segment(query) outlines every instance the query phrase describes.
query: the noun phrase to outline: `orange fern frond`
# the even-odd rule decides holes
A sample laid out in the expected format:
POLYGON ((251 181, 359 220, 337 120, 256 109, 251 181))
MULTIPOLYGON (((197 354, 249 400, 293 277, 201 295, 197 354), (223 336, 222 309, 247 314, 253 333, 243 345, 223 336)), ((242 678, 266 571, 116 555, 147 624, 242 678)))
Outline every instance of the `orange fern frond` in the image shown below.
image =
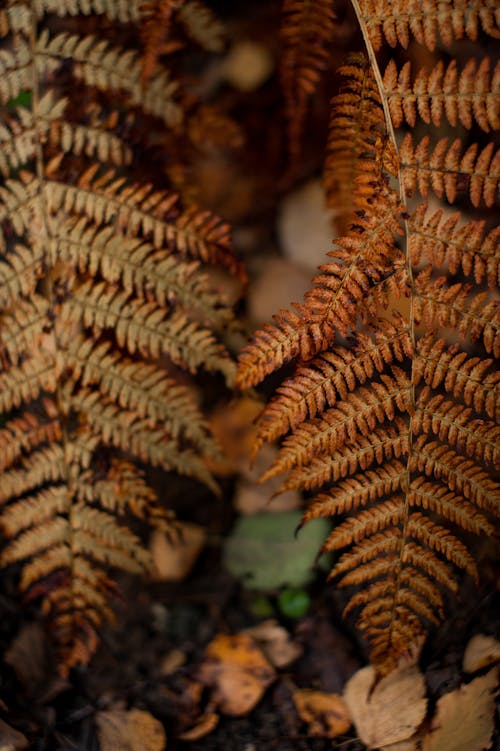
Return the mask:
POLYGON ((453 127, 460 123, 469 130, 475 122, 486 132, 500 128, 500 63, 496 64, 494 71, 490 72, 491 64, 489 58, 485 57, 477 64, 476 59, 469 59, 459 74, 456 61, 452 60, 445 69, 443 62, 439 61, 432 70, 420 69, 412 83, 411 76, 411 62, 406 62, 399 72, 394 61, 390 62, 385 71, 383 82, 389 105, 392 120, 395 127, 399 127, 405 122, 414 127, 419 116, 426 124, 440 125, 444 116, 453 127))
POLYGON ((292 159, 298 155, 309 101, 317 88, 322 73, 327 67, 330 55, 329 48, 332 42, 336 19, 333 0, 317 0, 304 2, 300 0, 283 0, 283 21, 281 33, 284 48, 281 60, 281 78, 285 100, 289 149, 292 159))
POLYGON ((455 201, 458 193, 463 191, 468 185, 468 191, 472 205, 477 208, 483 200, 487 207, 493 206, 500 188, 500 150, 495 150, 494 144, 490 143, 480 150, 477 144, 470 145, 462 155, 462 142, 457 138, 449 146, 449 139, 445 137, 439 140, 431 152, 430 137, 425 135, 415 147, 411 134, 406 134, 400 148, 403 187, 410 197, 417 190, 426 199, 431 189, 439 199, 444 195, 451 204, 455 201))

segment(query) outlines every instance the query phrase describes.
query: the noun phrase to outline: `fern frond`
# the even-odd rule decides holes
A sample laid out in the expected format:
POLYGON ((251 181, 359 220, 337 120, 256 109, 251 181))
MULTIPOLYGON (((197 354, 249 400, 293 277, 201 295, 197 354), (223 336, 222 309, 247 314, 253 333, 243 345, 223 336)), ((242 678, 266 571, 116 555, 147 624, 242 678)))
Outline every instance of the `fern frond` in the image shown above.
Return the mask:
POLYGON ((423 433, 427 434, 432 433, 443 443, 451 445, 461 453, 465 453, 469 457, 497 466, 500 458, 500 451, 498 443, 500 436, 500 428, 493 421, 473 419, 473 411, 438 394, 433 397, 430 388, 426 387, 421 392, 418 406, 412 419, 412 426, 415 434, 423 433))
POLYGON ((417 386, 422 380, 433 389, 443 386, 446 392, 452 393, 455 399, 462 398, 466 405, 472 406, 479 415, 485 411, 490 418, 498 420, 500 409, 500 391, 499 387, 500 377, 498 372, 487 373, 493 363, 493 359, 483 359, 476 357, 470 357, 457 345, 447 346, 444 340, 435 338, 432 333, 422 337, 418 344, 418 355, 415 359, 414 366, 414 381, 417 386))
POLYGON ((297 0, 283 0, 283 19, 281 33, 284 48, 281 60, 281 78, 285 101, 289 149, 292 158, 296 158, 299 152, 309 102, 319 83, 322 72, 326 69, 329 59, 329 47, 332 42, 336 17, 332 0, 318 0, 314 2, 297 0))
POLYGON ((459 283, 449 285, 446 276, 431 281, 432 268, 428 267, 419 274, 415 281, 415 319, 417 323, 423 322, 430 327, 434 321, 438 321, 441 326, 452 328, 464 339, 468 336, 473 340, 482 340, 486 351, 496 357, 500 356, 500 335, 498 330, 500 323, 500 309, 497 301, 491 299, 487 292, 481 292, 471 297, 472 286, 459 283))
POLYGON ((323 179, 328 205, 346 220, 351 218, 354 210, 353 192, 364 160, 375 158, 377 153, 376 145, 385 137, 385 120, 377 85, 370 65, 364 56, 356 55, 338 70, 344 78, 344 84, 340 93, 333 98, 330 110, 330 120, 323 179))
POLYGON ((410 408, 410 394, 411 388, 405 375, 400 369, 393 367, 393 376, 385 375, 380 376, 382 383, 374 382, 368 387, 361 387, 341 401, 333 408, 326 411, 321 418, 317 417, 309 421, 304 422, 284 441, 283 446, 275 462, 263 477, 262 482, 296 466, 303 466, 319 453, 332 453, 348 442, 356 440, 359 435, 366 436, 376 428, 377 424, 383 423, 387 420, 393 420, 398 410, 405 412, 410 408))
POLYGON ((426 124, 440 126, 444 116, 454 128, 459 122, 469 130, 475 122, 486 132, 500 128, 500 63, 496 64, 494 71, 490 73, 490 59, 486 57, 477 64, 476 59, 468 59, 459 75, 456 61, 452 60, 445 69, 443 62, 439 60, 432 70, 424 68, 419 70, 413 83, 411 79, 411 62, 406 62, 399 72, 394 61, 390 62, 385 70, 383 82, 389 105, 392 120, 395 127, 399 127, 405 122, 414 127, 419 116, 426 124))
POLYGON ((225 42, 225 30, 223 25, 210 8, 204 3, 199 0, 185 0, 178 12, 179 18, 189 36, 204 49, 213 53, 219 53, 223 51, 225 42))
POLYGON ((411 354, 411 342, 409 332, 404 329, 402 320, 395 319, 395 325, 387 321, 381 322, 373 336, 360 332, 356 338, 356 345, 353 349, 337 346, 315 358, 307 365, 300 365, 291 377, 278 388, 276 394, 263 411, 257 422, 257 435, 253 450, 257 451, 263 443, 272 441, 295 427, 306 419, 310 419, 323 412, 327 406, 333 407, 338 399, 345 399, 348 393, 367 380, 372 378, 374 373, 383 371, 389 363, 401 361, 411 354))
POLYGON ((393 260, 400 252, 394 239, 402 232, 398 221, 403 209, 394 194, 369 171, 359 178, 356 200, 361 215, 346 236, 337 240, 334 249, 328 255, 332 260, 320 267, 321 274, 312 280, 313 288, 306 295, 304 303, 296 306, 298 313, 284 311, 276 320, 275 326, 267 325, 257 336, 254 343, 247 346, 240 356, 240 364, 237 383, 240 388, 246 388, 253 385, 297 355, 306 360, 332 345, 337 333, 346 334, 355 321, 360 302, 365 301, 369 290, 387 274, 393 260))
POLYGON ((221 263, 243 281, 244 275, 232 252, 229 228, 217 218, 156 185, 129 182, 126 169, 136 156, 118 135, 132 125, 140 131, 154 116, 173 129, 168 137, 174 145, 182 139, 181 87, 160 62, 145 86, 139 52, 110 43, 111 34, 133 45, 133 24, 145 19, 141 0, 33 0, 32 4, 13 0, 0 10, 0 99, 5 105, 0 126, 0 323, 0 527, 5 537, 1 565, 20 564, 20 586, 29 599, 40 598, 60 651, 60 670, 64 674, 95 651, 102 620, 113 617, 109 601, 117 589, 107 570, 114 567, 132 573, 150 572, 153 563, 141 540, 128 526, 130 515, 169 532, 173 515, 164 511, 133 459, 192 477, 218 492, 204 459, 218 452, 185 373, 202 368, 223 374, 229 383, 234 376, 234 363, 215 335, 232 317, 221 292, 211 286, 200 263, 221 263), (94 15, 106 18, 101 36, 67 32, 77 27, 71 17, 84 16, 82 29, 98 29, 94 15), (23 93, 23 105, 15 108, 13 100, 23 93), (75 85, 82 96, 72 101, 75 85))
POLYGON ((484 232, 484 221, 470 221, 461 227, 456 227, 461 217, 458 212, 444 219, 442 209, 427 217, 427 206, 423 203, 415 210, 409 221, 410 232, 409 243, 409 252, 412 263, 416 266, 424 259, 436 267, 446 266, 450 274, 462 273, 466 276, 472 276, 477 285, 486 280, 489 287, 494 288, 500 284, 500 227, 495 227, 485 237, 484 232))
POLYGON ((48 31, 42 31, 37 46, 38 58, 44 61, 48 73, 55 70, 66 57, 74 60, 74 75, 88 86, 94 86, 105 91, 123 91, 127 93, 131 106, 140 107, 147 113, 161 118, 168 127, 176 127, 181 121, 184 114, 175 100, 177 84, 171 80, 166 71, 160 71, 153 76, 145 89, 141 84, 141 63, 139 55, 133 51, 113 46, 108 42, 92 35, 83 37, 65 32, 51 38, 48 31))
POLYGON ((462 156, 462 145, 460 139, 455 139, 450 145, 447 137, 438 140, 431 153, 429 136, 424 136, 415 147, 411 134, 406 134, 400 148, 400 156, 402 168, 402 181, 404 188, 410 197, 417 189, 425 199, 433 191, 438 198, 445 196, 450 203, 454 203, 459 191, 459 182, 465 182, 468 186, 469 197, 473 206, 478 207, 483 200, 487 207, 493 206, 499 191, 500 169, 500 150, 495 151, 495 143, 490 143, 480 151, 477 144, 470 145, 462 156))
POLYGON ((372 430, 368 436, 361 435, 341 451, 321 454, 313 458, 309 464, 292 470, 286 480, 279 488, 277 493, 296 488, 307 490, 318 488, 331 482, 336 482, 340 479, 352 474, 359 469, 367 470, 373 463, 381 464, 394 458, 398 458, 407 453, 408 445, 408 438, 404 421, 396 416, 391 424, 372 430))
POLYGON ((443 617, 442 587, 457 591, 456 567, 477 578, 474 554, 459 537, 460 531, 481 536, 495 535, 492 518, 499 515, 499 487, 491 475, 500 458, 498 450, 499 379, 492 359, 500 354, 498 302, 494 290, 498 282, 498 226, 485 233, 486 220, 462 222, 459 212, 444 219, 442 209, 428 215, 426 204, 417 204, 410 216, 404 205, 417 189, 425 199, 430 192, 451 202, 469 197, 473 206, 492 206, 497 198, 499 157, 493 142, 462 147, 460 140, 440 139, 433 147, 427 134, 417 143, 410 132, 401 140, 394 130, 405 123, 414 128, 419 118, 429 125, 478 126, 487 133, 499 127, 498 94, 500 68, 485 60, 469 59, 459 71, 456 58, 412 76, 409 61, 399 71, 392 62, 382 76, 375 52, 383 43, 409 45, 411 37, 430 48, 466 36, 475 40, 479 30, 499 37, 497 8, 492 1, 352 0, 368 53, 369 66, 359 58, 340 69, 347 81, 333 103, 326 185, 329 178, 333 205, 350 215, 351 224, 329 254, 333 261, 322 267, 303 303, 276 318, 276 325, 264 327, 242 353, 237 384, 251 387, 292 358, 298 362, 293 372, 276 391, 258 420, 255 452, 264 442, 285 436, 278 456, 261 480, 286 473, 277 492, 296 488, 316 491, 302 520, 340 516, 322 550, 343 550, 330 575, 343 587, 354 587, 343 614, 357 611, 357 626, 369 641, 371 658, 380 674, 391 670, 403 654, 443 617), (457 335, 468 344, 451 343, 457 335), (335 158, 341 171, 335 175, 335 158))
POLYGON ((455 40, 465 38, 475 41, 480 30, 495 38, 500 38, 500 21, 495 0, 446 0, 442 2, 435 0, 391 0, 390 4, 382 0, 358 0, 370 40, 376 52, 380 49, 384 40, 393 48, 398 44, 407 49, 412 36, 431 51, 435 49, 439 40, 448 47, 455 40))
POLYGON ((149 82, 157 66, 158 61, 163 52, 174 12, 183 5, 183 0, 150 0, 143 3, 141 7, 142 20, 141 27, 141 36, 143 44, 141 79, 143 87, 149 82))
POLYGON ((80 337, 72 339, 68 346, 67 355, 68 366, 72 368, 74 380, 79 380, 84 387, 97 384, 101 393, 123 408, 137 413, 140 418, 147 418, 153 423, 162 424, 173 438, 191 441, 199 450, 214 453, 213 441, 208 432, 208 427, 188 388, 167 377, 162 369, 150 364, 134 362, 116 354, 109 342, 103 342, 96 346, 88 340, 80 337))

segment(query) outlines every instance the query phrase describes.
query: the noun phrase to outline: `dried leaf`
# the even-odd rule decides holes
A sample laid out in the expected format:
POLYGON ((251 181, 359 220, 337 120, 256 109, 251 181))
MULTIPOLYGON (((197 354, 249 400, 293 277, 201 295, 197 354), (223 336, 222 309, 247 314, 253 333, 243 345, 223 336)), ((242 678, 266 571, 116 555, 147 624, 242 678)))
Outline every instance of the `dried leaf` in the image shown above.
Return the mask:
POLYGON ((431 731, 424 737, 422 751, 483 751, 490 748, 494 729, 495 691, 498 687, 498 670, 495 668, 485 675, 477 678, 467 685, 463 685, 458 689, 443 696, 438 700, 436 711, 431 724, 431 731))
POLYGON ((293 692, 293 700, 300 718, 309 725, 309 735, 327 736, 331 738, 346 733, 352 724, 348 708, 341 695, 306 689, 293 692))
POLYGON ((425 695, 425 683, 422 675, 416 666, 404 664, 383 678, 374 686, 376 675, 374 668, 370 666, 359 670, 349 681, 343 694, 360 739, 370 748, 378 748, 403 741, 410 738, 425 717, 427 702, 425 695))
POLYGON ((170 675, 178 670, 186 661, 186 655, 181 649, 173 649, 162 658, 160 665, 160 673, 165 676, 170 675))
POLYGON ((114 710, 99 712, 96 717, 98 735, 101 751, 163 751, 166 747, 166 737, 163 725, 148 712, 134 708, 130 711, 114 710))
POLYGON ((196 741, 213 731, 219 722, 219 715, 215 713, 207 713, 198 720, 193 727, 179 735, 178 738, 184 741, 196 741))
POLYGON ((496 664, 500 659, 500 642, 492 636, 478 634, 471 638, 465 650, 463 661, 463 670, 468 673, 473 673, 482 669, 490 665, 496 664))
POLYGON ((267 687, 271 684, 275 676, 274 669, 251 637, 244 633, 233 635, 218 635, 206 648, 204 660, 199 671, 199 680, 214 689, 214 699, 223 714, 238 716, 246 714, 258 703, 267 687))
POLYGON ((188 575, 195 563, 204 545, 206 538, 206 532, 201 526, 188 522, 179 522, 176 526, 179 530, 179 537, 174 540, 169 540, 165 534, 158 529, 153 532, 150 545, 151 554, 158 573, 157 578, 163 581, 181 581, 188 575))
POLYGON ((22 751, 28 747, 28 740, 24 735, 0 719, 0 751, 22 751))
POLYGON ((302 653, 302 647, 298 644, 292 641, 288 632, 273 619, 268 619, 251 628, 246 630, 247 634, 257 641, 266 656, 276 668, 282 668, 287 666, 299 657, 302 653))

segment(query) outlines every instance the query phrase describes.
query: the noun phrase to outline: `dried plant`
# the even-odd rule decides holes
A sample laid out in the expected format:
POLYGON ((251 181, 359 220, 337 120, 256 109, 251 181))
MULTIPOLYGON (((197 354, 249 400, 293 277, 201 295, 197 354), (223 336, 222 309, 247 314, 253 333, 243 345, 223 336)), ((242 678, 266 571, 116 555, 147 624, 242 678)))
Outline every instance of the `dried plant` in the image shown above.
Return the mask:
MULTIPOLYGON (((151 8, 131 0, 7 0, 0 11, 0 93, 2 120, 0 127, 0 371, 0 523, 4 540, 1 565, 20 564, 20 587, 28 599, 41 596, 59 646, 61 671, 88 660, 96 646, 98 626, 111 615, 109 600, 116 588, 107 569, 112 567, 135 573, 152 568, 149 553, 127 523, 127 513, 168 530, 172 520, 144 479, 141 462, 177 472, 216 487, 203 459, 217 451, 187 375, 201 369, 222 374, 230 385, 235 367, 219 336, 232 314, 220 292, 213 289, 199 262, 217 263, 239 274, 226 224, 161 187, 130 179, 135 154, 120 134, 147 115, 181 140, 189 122, 182 106, 181 85, 159 61, 160 49, 141 60, 140 51, 110 40, 131 39, 131 30, 147 21, 151 8), (76 15, 81 33, 65 30, 76 15)), ((199 3, 187 2, 182 7, 184 24, 191 35, 214 45, 206 16, 198 17, 199 3)))
MULTIPOLYGON (((294 373, 279 386, 258 420, 257 451, 263 443, 285 436, 280 453, 263 479, 288 473, 281 487, 318 491, 304 515, 304 523, 315 517, 341 517, 323 546, 325 551, 341 551, 331 574, 340 587, 353 588, 345 612, 357 612, 357 626, 369 642, 372 662, 384 674, 444 616, 444 590, 457 591, 460 569, 476 579, 479 573, 468 535, 494 535, 493 517, 499 514, 498 487, 492 476, 498 460, 499 377, 492 364, 500 351, 498 303, 494 291, 498 283, 498 228, 444 207, 458 199, 484 212, 497 201, 500 159, 493 142, 482 143, 481 134, 499 128, 498 68, 487 58, 474 58, 462 65, 455 57, 413 74, 408 60, 400 69, 391 61, 382 75, 376 53, 385 45, 408 47, 413 39, 432 50, 465 37, 474 41, 482 34, 500 37, 498 7, 493 1, 352 0, 368 55, 354 55, 341 70, 345 83, 333 102, 324 178, 329 202, 349 224, 345 235, 336 240, 303 302, 276 316, 274 324, 263 327, 241 354, 237 384, 242 388, 254 386, 291 359, 296 361, 294 373), (432 129, 447 122, 471 130, 480 140, 436 138, 432 129), (414 197, 443 199, 443 208, 432 208, 414 197), (428 124, 430 133, 421 138, 411 131, 428 124), (403 137, 394 130, 405 124, 410 128, 403 137)), ((309 62, 322 47, 319 43, 300 59, 309 62)), ((296 2, 295 12, 307 12, 309 2, 296 2)))

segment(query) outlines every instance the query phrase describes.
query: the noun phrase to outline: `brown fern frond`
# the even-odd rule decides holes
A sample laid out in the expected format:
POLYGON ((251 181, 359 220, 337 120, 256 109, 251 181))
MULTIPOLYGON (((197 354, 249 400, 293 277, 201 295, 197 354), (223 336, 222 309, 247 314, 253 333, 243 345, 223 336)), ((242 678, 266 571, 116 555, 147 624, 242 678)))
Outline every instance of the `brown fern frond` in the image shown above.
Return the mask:
POLYGON ((399 410, 404 412, 410 409, 410 385, 403 371, 393 366, 393 375, 380 375, 381 382, 374 382, 368 387, 363 386, 348 395, 346 399, 338 402, 336 406, 326 411, 322 416, 301 423, 293 433, 285 439, 283 446, 275 462, 263 477, 262 482, 293 467, 307 465, 317 453, 334 452, 345 443, 356 440, 359 435, 368 436, 378 424, 393 420, 399 410))
POLYGON ((500 451, 498 443, 500 436, 500 428, 492 421, 480 419, 473 419, 473 410, 455 402, 450 401, 440 394, 433 396, 429 388, 425 387, 420 394, 419 402, 412 420, 412 427, 415 435, 433 433, 443 443, 451 445, 460 452, 483 462, 497 466, 500 458, 500 451))
POLYGON ((415 147, 411 134, 406 134, 400 148, 400 156, 402 168, 402 181, 404 188, 410 197, 416 190, 425 198, 433 191, 438 198, 445 196, 451 204, 455 201, 458 193, 467 188, 472 205, 478 207, 482 201, 489 207, 494 205, 499 190, 500 170, 500 150, 495 151, 495 143, 490 143, 479 151, 478 143, 470 145, 462 156, 462 145, 460 139, 455 139, 449 146, 449 139, 445 137, 439 140, 431 152, 429 136, 424 136, 415 147))
POLYGON ((411 37, 431 49, 464 37, 474 40, 480 31, 499 37, 499 14, 493 1, 351 0, 367 47, 369 66, 359 58, 342 68, 343 90, 333 101, 327 184, 340 209, 351 215, 351 225, 334 245, 330 263, 323 265, 303 303, 258 334, 242 354, 237 382, 242 386, 254 385, 290 359, 298 361, 295 370, 276 391, 258 421, 255 451, 265 442, 285 436, 276 460, 263 476, 263 481, 286 472, 278 492, 295 488, 316 492, 303 519, 337 517, 323 550, 343 550, 330 575, 343 587, 354 587, 343 613, 357 612, 357 625, 369 642, 371 658, 380 674, 389 671, 403 654, 443 617, 442 587, 457 591, 457 567, 477 579, 475 552, 459 536, 494 536, 493 516, 499 516, 499 488, 491 472, 499 464, 499 378, 493 364, 500 351, 498 302, 494 291, 498 283, 498 226, 490 229, 485 208, 492 207, 498 197, 499 157, 494 142, 462 146, 460 139, 436 141, 424 133, 418 142, 411 131, 401 140, 394 130, 402 125, 460 125, 489 132, 499 127, 498 92, 500 67, 466 53, 461 70, 454 56, 412 76, 409 61, 399 71, 392 62, 382 76, 375 52, 383 43, 409 45, 411 37), (407 214, 406 201, 417 191, 425 198, 431 193, 450 202, 468 200, 483 211, 479 221, 468 217, 462 225, 459 212, 443 219, 443 209, 427 214, 427 205, 416 203, 407 214), (333 171, 336 158, 341 169, 337 177, 333 171), (382 341, 387 333, 398 346, 382 341), (453 343, 458 335, 466 344, 453 343))
POLYGON ((331 103, 329 133, 325 159, 323 180, 328 204, 345 222, 352 217, 354 209, 354 199, 353 192, 364 161, 371 159, 380 159, 384 162, 384 155, 378 155, 380 141, 386 139, 385 120, 378 89, 371 67, 364 56, 359 54, 352 57, 347 64, 339 69, 339 73, 344 77, 344 84, 339 94, 334 97, 331 103))
POLYGON ((490 59, 486 57, 477 64, 476 59, 469 59, 459 74, 456 61, 452 59, 446 69, 442 61, 438 61, 432 71, 425 68, 419 70, 413 83, 411 79, 411 62, 406 62, 399 72, 394 61, 390 62, 385 70, 383 82, 389 105, 392 120, 395 127, 399 127, 405 122, 414 127, 418 116, 427 124, 439 126, 444 116, 453 127, 460 123, 469 130, 475 122, 486 132, 500 128, 500 63, 496 64, 494 71, 490 73, 490 59))
POLYGON ((141 6, 142 21, 141 28, 141 35, 143 46, 143 50, 141 62, 142 67, 141 78, 143 87, 148 83, 156 69, 160 56, 165 53, 165 47, 169 52, 173 44, 167 47, 166 42, 169 35, 173 15, 182 5, 184 0, 149 0, 141 6))
POLYGON ((281 34, 284 48, 281 60, 281 78, 284 95, 288 128, 288 141, 290 154, 293 160, 298 156, 309 101, 317 88, 321 75, 326 68, 330 57, 328 49, 332 42, 336 16, 334 10, 333 0, 319 0, 302 2, 301 0, 283 0, 283 20, 281 34))
POLYGON ((466 276, 472 276, 477 285, 485 280, 492 289, 500 284, 500 227, 495 227, 485 237, 484 233, 485 223, 480 221, 470 221, 461 227, 457 227, 461 215, 457 212, 443 219, 443 211, 439 210, 427 217, 427 206, 423 203, 415 210, 409 221, 410 232, 409 243, 409 252, 412 263, 416 266, 424 259, 436 267, 446 267, 450 274, 462 273, 466 276))
POLYGON ((286 480, 279 488, 277 493, 296 488, 307 490, 316 489, 331 482, 335 482, 361 469, 366 470, 374 463, 381 464, 394 458, 399 458, 407 452, 408 440, 405 422, 396 416, 391 424, 372 430, 368 436, 360 436, 341 451, 322 454, 313 458, 308 465, 292 470, 286 480))
POLYGON ((322 273, 312 280, 313 288, 308 292, 302 305, 296 305, 297 313, 284 310, 273 325, 268 325, 257 336, 256 341, 245 347, 241 355, 237 383, 241 389, 256 384, 267 375, 298 355, 307 360, 333 344, 337 333, 346 334, 355 323, 358 310, 371 288, 387 275, 393 259, 400 254, 395 239, 401 232, 399 221, 403 208, 392 192, 369 167, 357 181, 356 202, 360 215, 346 236, 338 239, 333 250, 328 255, 331 260, 318 268, 322 273))
MULTIPOLYGON (((141 539, 129 528, 129 514, 166 531, 172 530, 172 515, 163 509, 133 460, 191 477, 218 491, 204 459, 218 452, 188 376, 204 368, 233 380, 235 367, 218 337, 232 315, 222 293, 211 285, 201 263, 221 264, 243 280, 243 273, 232 252, 228 226, 214 216, 158 185, 129 181, 127 169, 137 161, 135 151, 118 135, 133 124, 142 133, 146 121, 169 126, 172 142, 183 138, 180 86, 159 59, 144 76, 139 52, 110 43, 110 35, 133 42, 134 26, 145 16, 139 0, 38 0, 30 4, 14 0, 1 10, 0 99, 3 105, 0 129, 0 427, 0 527, 4 538, 1 565, 19 564, 21 588, 28 599, 40 598, 58 643, 61 673, 90 658, 97 645, 99 626, 113 615, 108 602, 117 589, 108 571, 113 567, 132 573, 150 572, 153 562, 141 539), (104 16, 106 24, 89 23, 96 35, 79 34, 73 16, 104 16), (27 102, 16 110, 10 101, 25 93, 27 102), (81 97, 72 96, 76 84, 81 97)), ((163 53, 154 39, 154 55, 163 53)))
POLYGON ((399 44, 407 49, 412 37, 431 51, 435 49, 439 40, 448 47, 454 40, 466 38, 475 41, 480 30, 495 38, 500 38, 500 21, 495 0, 446 0, 442 4, 436 0, 391 0, 389 5, 383 0, 358 0, 371 43, 377 52, 385 40, 392 48, 399 44))
POLYGON ((499 372, 488 372, 493 363, 493 359, 483 359, 476 357, 470 357, 456 345, 447 346, 443 339, 438 339, 431 333, 422 337, 418 344, 418 355, 415 359, 414 370, 414 381, 417 386, 422 380, 434 390, 441 386, 457 400, 461 397, 467 406, 472 406, 479 415, 485 411, 490 418, 498 420, 500 416, 500 391, 499 387, 500 377, 499 372))
POLYGON ((500 335, 498 330, 500 325, 500 310, 497 300, 492 300, 487 292, 482 292, 473 296, 469 295, 472 289, 471 285, 458 283, 450 285, 446 277, 441 277, 431 282, 432 267, 428 267, 419 274, 415 281, 415 323, 423 322, 427 326, 431 326, 435 320, 442 326, 456 330, 460 337, 464 339, 468 336, 473 340, 482 340, 487 353, 492 353, 496 359, 500 354, 500 335))
POLYGON ((393 362, 400 362, 407 356, 411 356, 411 343, 409 333, 404 327, 402 319, 396 319, 394 324, 387 321, 381 321, 373 337, 360 331, 356 338, 356 345, 353 349, 337 346, 315 358, 308 365, 300 365, 291 377, 278 388, 275 396, 264 409, 257 422, 257 435, 253 451, 257 451, 264 442, 270 442, 294 428, 306 419, 310 419, 323 412, 327 406, 333 407, 338 399, 345 399, 348 393, 393 362))
POLYGON ((219 53, 223 51, 226 38, 225 28, 219 19, 209 6, 199 0, 184 0, 179 10, 178 16, 189 37, 204 49, 213 53, 219 53))

